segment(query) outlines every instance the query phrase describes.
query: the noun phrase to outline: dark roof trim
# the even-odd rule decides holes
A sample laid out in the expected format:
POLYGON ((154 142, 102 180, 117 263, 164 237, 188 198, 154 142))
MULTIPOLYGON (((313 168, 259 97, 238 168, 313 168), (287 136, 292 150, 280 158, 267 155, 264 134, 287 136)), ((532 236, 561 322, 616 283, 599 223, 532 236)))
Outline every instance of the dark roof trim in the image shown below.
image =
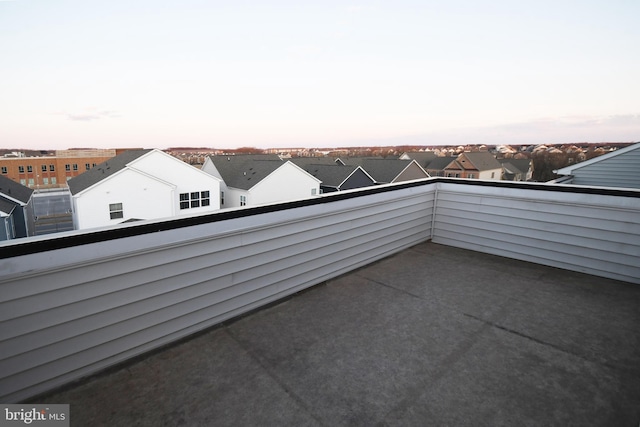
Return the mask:
POLYGON ((244 208, 239 210, 214 212, 208 215, 192 217, 186 217, 136 225, 125 228, 103 229, 96 231, 52 238, 45 240, 29 241, 29 239, 21 239, 12 244, 0 248, 0 259, 54 250, 76 246, 170 230, 250 216, 308 206, 322 204, 403 189, 423 186, 441 182, 445 183, 522 189, 527 190, 540 190, 544 191, 588 194, 640 198, 640 191, 576 186, 523 183, 508 181, 483 181, 471 179, 454 179, 437 177, 382 186, 365 187, 354 191, 329 193, 322 197, 299 200, 270 205, 244 208))

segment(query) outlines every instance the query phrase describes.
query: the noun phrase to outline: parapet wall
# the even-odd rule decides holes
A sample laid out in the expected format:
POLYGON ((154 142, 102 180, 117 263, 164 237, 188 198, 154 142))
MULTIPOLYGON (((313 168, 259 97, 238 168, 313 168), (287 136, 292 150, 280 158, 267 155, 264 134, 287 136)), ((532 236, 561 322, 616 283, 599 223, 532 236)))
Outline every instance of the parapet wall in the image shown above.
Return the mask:
POLYGON ((7 402, 21 401, 196 332, 352 270, 426 240, 632 282, 640 284, 640 191, 595 190, 563 186, 438 178, 337 193, 311 199, 184 218, 136 223, 109 228, 24 239, 0 244, 0 400, 7 402))

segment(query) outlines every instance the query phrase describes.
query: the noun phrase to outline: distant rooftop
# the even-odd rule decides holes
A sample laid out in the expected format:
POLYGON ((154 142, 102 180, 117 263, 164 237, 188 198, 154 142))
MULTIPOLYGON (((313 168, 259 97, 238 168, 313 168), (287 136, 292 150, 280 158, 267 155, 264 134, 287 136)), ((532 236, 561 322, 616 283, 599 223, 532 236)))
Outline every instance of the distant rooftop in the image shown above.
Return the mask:
POLYGON ((14 200, 20 203, 27 204, 32 195, 34 190, 30 188, 20 184, 6 177, 0 175, 0 197, 4 196, 12 201, 14 200))
POLYGON ((133 150, 125 151, 118 155, 73 178, 68 181, 68 185, 71 193, 76 194, 86 189, 112 175, 125 168, 129 163, 153 150, 150 149, 143 149, 141 150, 133 150))
POLYGON ((54 393, 34 399, 38 403, 70 403, 72 425, 299 425, 320 426, 363 425, 472 425, 477 426, 564 425, 638 426, 640 414, 640 289, 637 285, 431 243, 423 243, 243 317, 54 393))

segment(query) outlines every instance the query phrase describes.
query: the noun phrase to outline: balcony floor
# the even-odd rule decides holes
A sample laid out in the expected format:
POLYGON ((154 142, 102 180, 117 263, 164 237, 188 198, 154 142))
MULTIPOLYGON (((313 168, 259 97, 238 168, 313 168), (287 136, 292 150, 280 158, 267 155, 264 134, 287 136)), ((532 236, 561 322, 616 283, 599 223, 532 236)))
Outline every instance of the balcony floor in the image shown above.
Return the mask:
POLYGON ((286 300, 49 395, 33 400, 37 403, 70 403, 72 425, 297 425, 563 425, 637 426, 640 420, 640 286, 430 243, 424 243, 311 289, 286 300))

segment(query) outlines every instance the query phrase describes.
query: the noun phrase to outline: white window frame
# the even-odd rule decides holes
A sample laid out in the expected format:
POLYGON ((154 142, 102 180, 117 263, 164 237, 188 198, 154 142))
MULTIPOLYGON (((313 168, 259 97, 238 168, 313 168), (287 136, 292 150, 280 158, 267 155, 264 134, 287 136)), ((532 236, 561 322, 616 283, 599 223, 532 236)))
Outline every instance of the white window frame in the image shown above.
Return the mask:
POLYGON ((124 218, 123 209, 123 204, 121 203, 110 203, 109 206, 109 210, 110 218, 111 220, 124 218))
POLYGON ((179 207, 181 210, 204 207, 207 207, 211 205, 210 196, 210 190, 202 190, 204 191, 199 191, 184 193, 179 193, 179 207))

